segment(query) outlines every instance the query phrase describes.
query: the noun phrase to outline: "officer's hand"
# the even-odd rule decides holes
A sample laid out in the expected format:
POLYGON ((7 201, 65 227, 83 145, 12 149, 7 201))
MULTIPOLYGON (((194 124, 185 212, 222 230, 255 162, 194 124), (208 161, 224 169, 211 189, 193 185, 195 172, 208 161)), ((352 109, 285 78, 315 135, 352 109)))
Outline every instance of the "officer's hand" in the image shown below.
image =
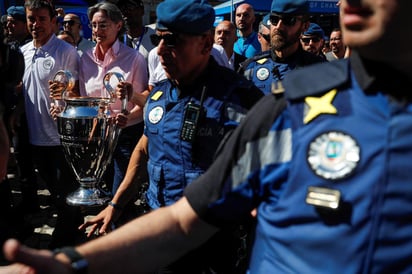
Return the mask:
POLYGON ((6 241, 3 247, 5 257, 10 261, 15 263, 4 267, 0 267, 0 273, 9 274, 26 273, 24 274, 47 273, 72 273, 70 266, 59 261, 54 258, 52 252, 48 250, 36 250, 20 244, 17 240, 11 239, 6 241))
POLYGON ((79 230, 85 230, 88 228, 90 229, 87 234, 87 238, 97 234, 98 235, 104 235, 110 232, 112 227, 112 222, 117 220, 120 216, 120 212, 118 212, 118 209, 115 209, 111 206, 107 206, 106 208, 102 210, 99 214, 89 220, 88 220, 83 224, 79 226, 79 230))

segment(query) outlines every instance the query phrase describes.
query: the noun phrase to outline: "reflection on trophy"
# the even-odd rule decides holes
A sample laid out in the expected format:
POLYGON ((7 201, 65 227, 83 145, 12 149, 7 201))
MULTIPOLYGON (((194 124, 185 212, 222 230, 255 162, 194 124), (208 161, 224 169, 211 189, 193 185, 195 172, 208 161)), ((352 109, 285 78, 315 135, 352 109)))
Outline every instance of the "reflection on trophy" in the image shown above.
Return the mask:
POLYGON ((75 84, 75 81, 70 71, 64 70, 59 70, 54 76, 54 77, 52 81, 57 85, 56 88, 52 91, 53 103, 55 107, 59 108, 60 111, 62 111, 64 107, 64 103, 65 93, 66 91, 70 91, 74 88, 75 84))
POLYGON ((108 98, 84 97, 69 97, 63 98, 66 104, 64 110, 58 115, 57 119, 58 131, 60 135, 61 142, 64 148, 66 159, 73 170, 80 186, 76 191, 72 193, 66 198, 66 202, 70 205, 77 206, 98 206, 103 205, 111 199, 108 193, 101 189, 100 185, 102 177, 110 161, 115 148, 120 130, 115 123, 115 119, 110 112, 109 107, 115 100, 114 88, 111 86, 112 76, 116 76, 118 81, 123 81, 122 75, 115 73, 109 73, 105 76, 104 85, 110 95, 108 98))

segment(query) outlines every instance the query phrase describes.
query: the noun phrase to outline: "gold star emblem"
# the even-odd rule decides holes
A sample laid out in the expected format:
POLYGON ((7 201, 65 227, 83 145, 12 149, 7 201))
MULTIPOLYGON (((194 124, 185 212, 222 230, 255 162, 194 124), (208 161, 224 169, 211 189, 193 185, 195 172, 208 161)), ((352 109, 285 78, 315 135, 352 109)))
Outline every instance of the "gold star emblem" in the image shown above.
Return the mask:
POLYGON ((337 90, 333 89, 321 97, 320 98, 316 97, 307 97, 305 98, 305 102, 309 108, 304 119, 304 124, 307 124, 318 116, 322 114, 335 114, 337 113, 337 109, 333 106, 332 102, 335 96, 336 96, 337 90))

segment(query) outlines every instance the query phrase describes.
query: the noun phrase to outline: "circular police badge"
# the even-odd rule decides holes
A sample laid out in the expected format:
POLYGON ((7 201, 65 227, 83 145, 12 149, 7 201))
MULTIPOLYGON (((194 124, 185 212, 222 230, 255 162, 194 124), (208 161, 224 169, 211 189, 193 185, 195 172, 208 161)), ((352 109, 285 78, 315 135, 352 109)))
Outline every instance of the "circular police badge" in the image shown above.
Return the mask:
POLYGON ((269 69, 267 68, 259 68, 256 73, 256 77, 260 80, 263 81, 267 79, 268 79, 268 78, 270 74, 269 69))
POLYGON ((161 119, 163 116, 164 111, 162 107, 158 106, 156 107, 155 107, 151 110, 150 111, 148 117, 150 122, 154 124, 158 123, 161 119))
POLYGON ((333 131, 322 134, 317 137, 310 143, 308 153, 307 160, 311 168, 317 175, 326 179, 332 179, 332 180, 344 178, 352 173, 360 159, 360 149, 356 141, 350 136, 342 132, 333 131))

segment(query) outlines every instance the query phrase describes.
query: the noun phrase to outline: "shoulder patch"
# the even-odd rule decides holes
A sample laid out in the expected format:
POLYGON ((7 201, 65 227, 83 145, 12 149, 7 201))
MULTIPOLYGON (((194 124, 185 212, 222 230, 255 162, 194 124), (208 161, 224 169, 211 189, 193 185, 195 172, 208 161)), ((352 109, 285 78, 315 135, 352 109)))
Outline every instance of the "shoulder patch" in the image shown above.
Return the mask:
POLYGON ((161 90, 158 91, 154 94, 151 96, 151 99, 155 101, 156 101, 163 95, 163 91, 159 91, 161 90))
POLYGON ((286 97, 290 100, 302 99, 306 97, 319 95, 338 87, 350 81, 349 68, 349 64, 348 59, 341 59, 341 60, 330 62, 325 62, 308 66, 303 68, 294 70, 288 73, 283 80, 283 86, 286 87, 286 97))
POLYGON ((256 63, 260 64, 260 65, 265 63, 268 59, 269 58, 261 58, 263 59, 256 60, 256 63))

